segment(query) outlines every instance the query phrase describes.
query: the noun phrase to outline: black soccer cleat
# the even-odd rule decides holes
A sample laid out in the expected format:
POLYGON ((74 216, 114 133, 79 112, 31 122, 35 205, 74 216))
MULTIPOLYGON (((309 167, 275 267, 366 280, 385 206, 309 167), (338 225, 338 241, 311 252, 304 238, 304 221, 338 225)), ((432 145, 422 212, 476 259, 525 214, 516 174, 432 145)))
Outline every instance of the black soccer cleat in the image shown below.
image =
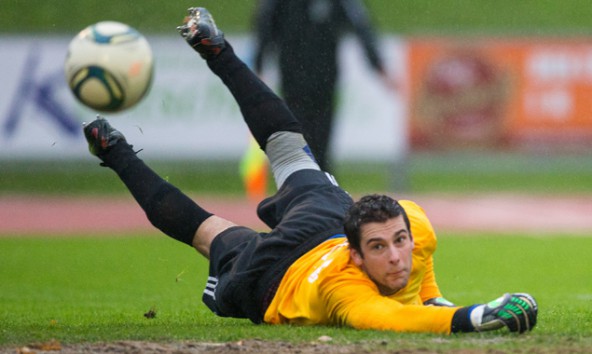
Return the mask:
POLYGON ((121 141, 126 141, 126 140, 123 134, 111 126, 107 120, 101 116, 97 116, 95 120, 89 124, 85 124, 83 129, 85 137, 88 143, 89 152, 94 155, 100 158, 105 154, 116 144, 121 141))
POLYGON ((186 17, 183 25, 176 27, 181 35, 193 49, 199 53, 202 58, 206 59, 214 59, 225 47, 224 33, 218 29, 212 16, 207 9, 200 7, 192 7, 188 9, 188 16, 186 17))

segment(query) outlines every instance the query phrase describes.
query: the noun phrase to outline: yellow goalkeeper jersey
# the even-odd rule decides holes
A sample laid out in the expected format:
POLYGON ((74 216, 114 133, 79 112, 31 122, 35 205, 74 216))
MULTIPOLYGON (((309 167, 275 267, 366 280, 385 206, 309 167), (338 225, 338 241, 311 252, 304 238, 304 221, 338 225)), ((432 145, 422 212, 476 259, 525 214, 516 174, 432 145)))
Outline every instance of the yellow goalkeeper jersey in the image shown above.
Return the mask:
POLYGON ((381 295, 375 283, 359 268, 350 260, 349 247, 345 236, 329 239, 305 254, 292 264, 284 276, 273 299, 265 313, 264 322, 273 324, 330 325, 342 325, 362 329, 371 329, 418 332, 450 333, 452 317, 457 308, 430 306, 424 306, 423 302, 429 299, 442 296, 436 282, 433 266, 433 256, 437 241, 434 231, 423 209, 412 201, 400 201, 410 220, 411 230, 415 244, 412 257, 413 265, 408 285, 393 295, 387 296, 381 295))

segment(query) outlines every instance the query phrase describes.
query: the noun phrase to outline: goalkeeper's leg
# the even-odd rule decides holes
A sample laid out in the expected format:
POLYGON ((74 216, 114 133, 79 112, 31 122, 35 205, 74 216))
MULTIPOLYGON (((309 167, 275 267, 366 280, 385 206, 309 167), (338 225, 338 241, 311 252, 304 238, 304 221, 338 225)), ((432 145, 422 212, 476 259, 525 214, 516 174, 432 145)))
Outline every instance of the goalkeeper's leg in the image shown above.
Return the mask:
POLYGON ((270 161, 271 166, 278 188, 282 185, 286 178, 295 171, 303 169, 311 169, 320 170, 302 135, 301 123, 296 119, 285 103, 237 57, 229 43, 223 39, 223 33, 217 28, 213 19, 207 10, 202 8, 190 8, 187 22, 178 28, 181 34, 192 48, 196 50, 207 62, 212 71, 222 80, 232 94, 240 108, 244 119, 260 147, 265 151, 270 161))
POLYGON ((205 210, 175 187, 160 177, 138 157, 121 132, 115 129, 104 119, 100 117, 84 127, 84 133, 88 143, 90 152, 103 161, 102 165, 109 167, 115 171, 144 211, 152 224, 170 237, 194 247, 208 259, 211 241, 219 233, 236 224, 214 215, 205 210))

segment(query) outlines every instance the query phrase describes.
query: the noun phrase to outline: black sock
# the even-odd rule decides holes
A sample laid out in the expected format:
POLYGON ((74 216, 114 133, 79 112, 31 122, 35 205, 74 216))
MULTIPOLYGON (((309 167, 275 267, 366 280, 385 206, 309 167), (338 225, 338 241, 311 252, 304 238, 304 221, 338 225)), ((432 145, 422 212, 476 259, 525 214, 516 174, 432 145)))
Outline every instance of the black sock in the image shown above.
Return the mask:
POLYGON ((226 48, 215 58, 207 61, 211 70, 221 79, 231 92, 239 106, 244 119, 260 147, 264 150, 269 136, 278 131, 302 132, 301 124, 294 116, 283 100, 279 97, 246 66, 235 54, 230 44, 226 41, 226 48))
POLYGON ((135 199, 145 212, 148 218, 153 225, 172 238, 191 246, 196 231, 203 221, 212 215, 201 207, 175 187, 161 178, 140 159, 136 155, 131 146, 124 141, 121 141, 111 148, 109 152, 101 157, 105 165, 113 169, 128 188, 135 199))

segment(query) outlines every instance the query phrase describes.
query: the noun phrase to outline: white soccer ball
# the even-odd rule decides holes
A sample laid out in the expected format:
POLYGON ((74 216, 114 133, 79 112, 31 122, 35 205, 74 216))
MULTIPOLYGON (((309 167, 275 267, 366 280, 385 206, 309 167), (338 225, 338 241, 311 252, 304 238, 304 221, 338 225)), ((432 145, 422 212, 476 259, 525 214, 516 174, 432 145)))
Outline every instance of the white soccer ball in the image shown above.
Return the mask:
POLYGON ((76 35, 70 43, 64 69, 67 82, 75 97, 83 104, 95 110, 102 112, 117 112, 130 108, 136 104, 146 95, 151 85, 153 73, 153 56, 149 43, 141 33, 126 24, 112 21, 104 21, 89 26, 76 35))

